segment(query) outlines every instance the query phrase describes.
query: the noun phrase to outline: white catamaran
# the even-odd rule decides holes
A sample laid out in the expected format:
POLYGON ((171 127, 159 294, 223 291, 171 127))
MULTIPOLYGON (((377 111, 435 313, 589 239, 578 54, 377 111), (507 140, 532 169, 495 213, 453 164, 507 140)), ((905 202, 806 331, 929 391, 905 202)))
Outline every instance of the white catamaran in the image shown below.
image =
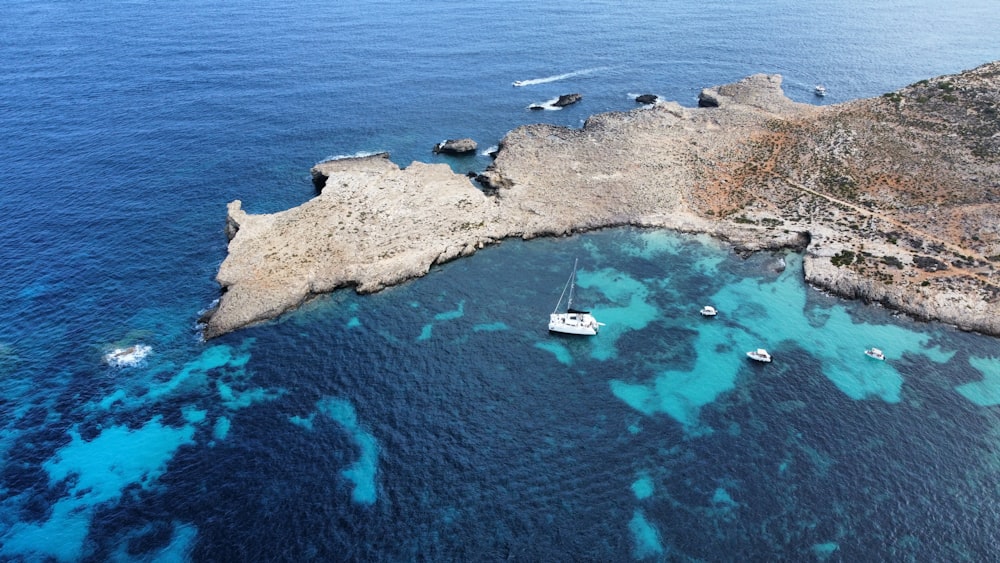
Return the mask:
POLYGON ((575 261, 573 270, 565 286, 554 311, 550 316, 548 331, 568 334, 593 336, 597 334, 601 325, 605 324, 599 322, 587 311, 577 310, 572 307, 577 266, 577 262, 575 261), (567 295, 566 312, 560 312, 563 300, 567 295))

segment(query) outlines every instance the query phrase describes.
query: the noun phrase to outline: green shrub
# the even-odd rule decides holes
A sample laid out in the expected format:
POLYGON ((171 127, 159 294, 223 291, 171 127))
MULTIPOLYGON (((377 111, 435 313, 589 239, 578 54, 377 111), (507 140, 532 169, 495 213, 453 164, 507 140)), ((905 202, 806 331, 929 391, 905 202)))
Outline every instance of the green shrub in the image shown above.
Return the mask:
POLYGON ((895 256, 882 256, 882 262, 887 265, 893 267, 900 269, 903 269, 903 264, 899 258, 895 256))
POLYGON ((832 264, 838 267, 843 266, 847 266, 853 263, 855 259, 855 252, 848 250, 844 250, 839 253, 831 258, 832 264))

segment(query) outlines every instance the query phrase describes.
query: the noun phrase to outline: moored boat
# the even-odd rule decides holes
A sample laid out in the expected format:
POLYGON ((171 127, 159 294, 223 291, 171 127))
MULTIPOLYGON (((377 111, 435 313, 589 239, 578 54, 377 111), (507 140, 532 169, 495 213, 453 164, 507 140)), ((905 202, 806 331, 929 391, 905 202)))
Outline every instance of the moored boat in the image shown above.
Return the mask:
POLYGON ((865 353, 867 356, 877 360, 885 361, 885 355, 880 349, 872 347, 865 350, 865 353))
POLYGON ((548 326, 549 331, 568 334, 593 336, 597 334, 602 323, 598 322, 594 316, 588 311, 579 310, 572 307, 572 303, 575 289, 575 281, 577 262, 575 262, 573 270, 565 286, 554 311, 550 315, 550 320, 548 326), (564 297, 567 297, 567 307, 564 312, 560 312, 561 305, 564 297))
POLYGON ((705 305, 700 311, 701 315, 709 317, 713 317, 717 315, 718 311, 714 307, 710 305, 705 305))
POLYGON ((759 348, 753 351, 747 352, 747 356, 751 359, 760 362, 770 363, 773 359, 766 349, 759 348))

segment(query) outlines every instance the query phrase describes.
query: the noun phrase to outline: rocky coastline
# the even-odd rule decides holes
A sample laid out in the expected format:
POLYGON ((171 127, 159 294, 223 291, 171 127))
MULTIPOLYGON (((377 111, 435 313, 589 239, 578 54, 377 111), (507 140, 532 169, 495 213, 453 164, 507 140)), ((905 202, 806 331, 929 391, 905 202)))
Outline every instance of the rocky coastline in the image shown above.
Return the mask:
POLYGON ((415 162, 401 169, 384 155, 322 162, 311 170, 320 194, 298 207, 273 214, 247 215, 238 199, 228 205, 229 253, 216 275, 223 292, 216 309, 206 315, 204 333, 207 339, 279 316, 314 296, 346 287, 368 293, 426 274, 430 268, 510 237, 554 236, 625 225, 709 234, 731 242, 739 252, 794 247, 804 252, 804 277, 810 283, 844 296, 878 302, 923 319, 942 321, 962 328, 1000 336, 1000 185, 1000 62, 957 74, 925 80, 880 97, 826 106, 796 103, 784 96, 779 75, 755 75, 737 82, 703 90, 697 109, 661 101, 631 111, 591 116, 580 130, 533 124, 507 133, 493 163, 473 181, 444 165, 415 162))

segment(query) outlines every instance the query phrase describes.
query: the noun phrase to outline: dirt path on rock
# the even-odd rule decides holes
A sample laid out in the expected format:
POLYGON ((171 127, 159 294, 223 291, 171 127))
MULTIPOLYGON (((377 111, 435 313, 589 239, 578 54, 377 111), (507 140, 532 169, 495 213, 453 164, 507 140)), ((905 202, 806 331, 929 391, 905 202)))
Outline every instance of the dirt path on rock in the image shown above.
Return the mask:
MULTIPOLYGON (((781 178, 790 187, 813 196, 822 198, 834 204, 852 209, 861 215, 875 218, 921 238, 934 241, 958 255, 971 257, 981 262, 988 262, 987 258, 971 250, 963 248, 897 220, 877 211, 873 211, 857 204, 851 203, 817 191, 797 183, 786 177, 781 178)), ((1000 288, 1000 284, 995 281, 976 272, 950 264, 950 267, 968 276, 975 278, 988 285, 1000 288)))

